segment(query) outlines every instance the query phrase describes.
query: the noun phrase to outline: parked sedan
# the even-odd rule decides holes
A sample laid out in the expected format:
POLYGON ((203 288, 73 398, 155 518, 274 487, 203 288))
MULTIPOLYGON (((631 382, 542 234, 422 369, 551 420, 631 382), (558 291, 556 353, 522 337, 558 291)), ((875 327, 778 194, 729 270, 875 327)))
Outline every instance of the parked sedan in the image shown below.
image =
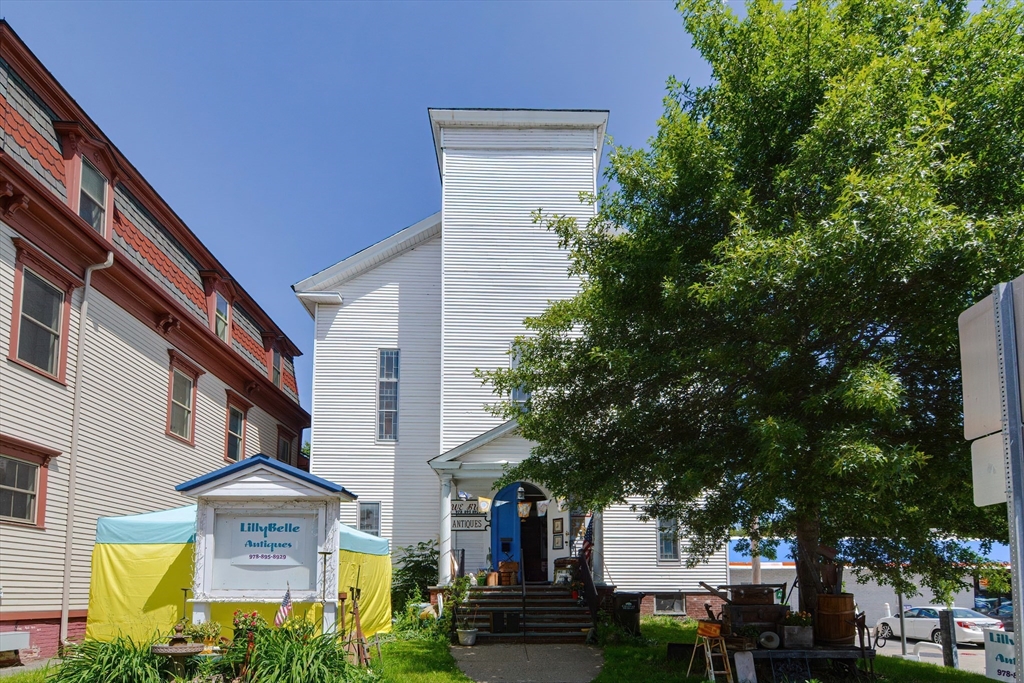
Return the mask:
MULTIPOLYGON (((941 644, 941 632, 939 624, 939 610, 948 609, 944 606, 929 605, 905 610, 904 617, 907 638, 930 641, 941 644)), ((957 644, 984 644, 984 628, 1003 628, 1003 624, 999 619, 987 616, 974 610, 954 607, 952 610, 955 622, 957 644)), ((877 633, 884 638, 901 637, 899 615, 881 618, 876 625, 877 633)))
POLYGON ((1005 603, 988 613, 988 616, 999 619, 1003 624, 1004 631, 1014 631, 1013 608, 1012 603, 1005 603))

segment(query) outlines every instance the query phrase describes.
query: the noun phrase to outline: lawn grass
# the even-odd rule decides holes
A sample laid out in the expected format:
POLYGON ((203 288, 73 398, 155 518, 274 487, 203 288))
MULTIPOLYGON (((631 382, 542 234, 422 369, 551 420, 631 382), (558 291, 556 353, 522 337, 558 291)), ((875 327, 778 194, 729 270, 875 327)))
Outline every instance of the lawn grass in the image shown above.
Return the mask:
POLYGON ((3 670, 0 668, 0 682, 5 683, 44 683, 48 672, 48 667, 41 668, 9 675, 4 675, 3 670))
MULTIPOLYGON (((651 683, 670 683, 695 682, 705 680, 702 676, 685 677, 688 662, 667 662, 667 642, 695 642, 696 623, 661 617, 642 620, 641 630, 648 643, 643 645, 629 644, 606 645, 604 649, 605 663, 603 670, 593 683, 632 683, 639 680, 651 683)), ((963 671, 948 669, 931 664, 907 661, 890 657, 877 656, 875 662, 875 668, 879 681, 886 683, 983 683, 989 679, 981 675, 963 671)))
POLYGON ((381 675, 381 680, 387 683, 473 683, 459 669, 454 658, 450 653, 448 644, 439 640, 400 640, 387 643, 382 646, 383 662, 374 662, 374 669, 381 675))

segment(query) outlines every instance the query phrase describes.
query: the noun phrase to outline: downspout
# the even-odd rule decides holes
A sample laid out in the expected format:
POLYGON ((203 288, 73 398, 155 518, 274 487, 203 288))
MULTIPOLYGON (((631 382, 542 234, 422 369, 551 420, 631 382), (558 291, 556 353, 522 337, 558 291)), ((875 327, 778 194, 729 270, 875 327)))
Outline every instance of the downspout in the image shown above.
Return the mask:
POLYGON ((73 410, 71 426, 71 441, 68 462, 68 491, 62 591, 59 641, 59 645, 62 650, 68 639, 71 570, 73 553, 76 487, 76 466, 78 451, 82 388, 83 384, 86 341, 88 329, 88 307, 92 272, 112 267, 114 260, 114 253, 108 250, 105 262, 87 266, 85 272, 82 302, 79 315, 79 330, 76 354, 75 384, 73 396, 73 410))

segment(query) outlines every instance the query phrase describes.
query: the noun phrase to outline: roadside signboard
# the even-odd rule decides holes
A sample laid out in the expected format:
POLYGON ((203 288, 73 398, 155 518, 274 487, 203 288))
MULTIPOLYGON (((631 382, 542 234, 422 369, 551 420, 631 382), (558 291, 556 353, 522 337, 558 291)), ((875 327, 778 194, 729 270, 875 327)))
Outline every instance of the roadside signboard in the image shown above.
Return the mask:
POLYGON ((1011 681, 1016 679, 1015 664, 1015 654, 1014 633, 996 629, 984 629, 985 639, 985 673, 988 678, 1004 681, 1011 681))
MULTIPOLYGON (((972 442, 972 466, 975 504, 979 506, 1007 502, 1011 556, 1011 584, 1017 588, 1012 594, 1014 613, 1024 613, 1024 526, 1024 403, 1021 388, 1024 383, 1024 275, 1012 282, 996 285, 992 294, 962 313, 958 320, 961 350, 965 438, 972 442), (1005 479, 1001 482, 998 476, 1001 461, 1005 479)), ((998 674, 988 676, 999 679, 1017 678, 1017 663, 1023 660, 1021 644, 1010 636, 1009 643, 992 643, 986 638, 987 661, 989 646, 1003 645, 1013 648, 1012 656, 993 652, 1002 668, 988 669, 998 674)))

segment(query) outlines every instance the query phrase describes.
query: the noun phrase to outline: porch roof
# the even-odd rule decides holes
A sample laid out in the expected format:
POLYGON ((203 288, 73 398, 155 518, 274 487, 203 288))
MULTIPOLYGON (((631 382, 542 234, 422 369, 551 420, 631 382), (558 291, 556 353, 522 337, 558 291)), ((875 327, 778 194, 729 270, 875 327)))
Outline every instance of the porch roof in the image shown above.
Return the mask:
POLYGON ((495 427, 431 459, 429 463, 434 470, 439 472, 450 472, 459 471, 467 476, 471 473, 481 476, 492 474, 499 475, 510 461, 506 459, 497 459, 488 461, 464 462, 462 458, 505 436, 514 434, 518 427, 517 421, 513 419, 495 427))

